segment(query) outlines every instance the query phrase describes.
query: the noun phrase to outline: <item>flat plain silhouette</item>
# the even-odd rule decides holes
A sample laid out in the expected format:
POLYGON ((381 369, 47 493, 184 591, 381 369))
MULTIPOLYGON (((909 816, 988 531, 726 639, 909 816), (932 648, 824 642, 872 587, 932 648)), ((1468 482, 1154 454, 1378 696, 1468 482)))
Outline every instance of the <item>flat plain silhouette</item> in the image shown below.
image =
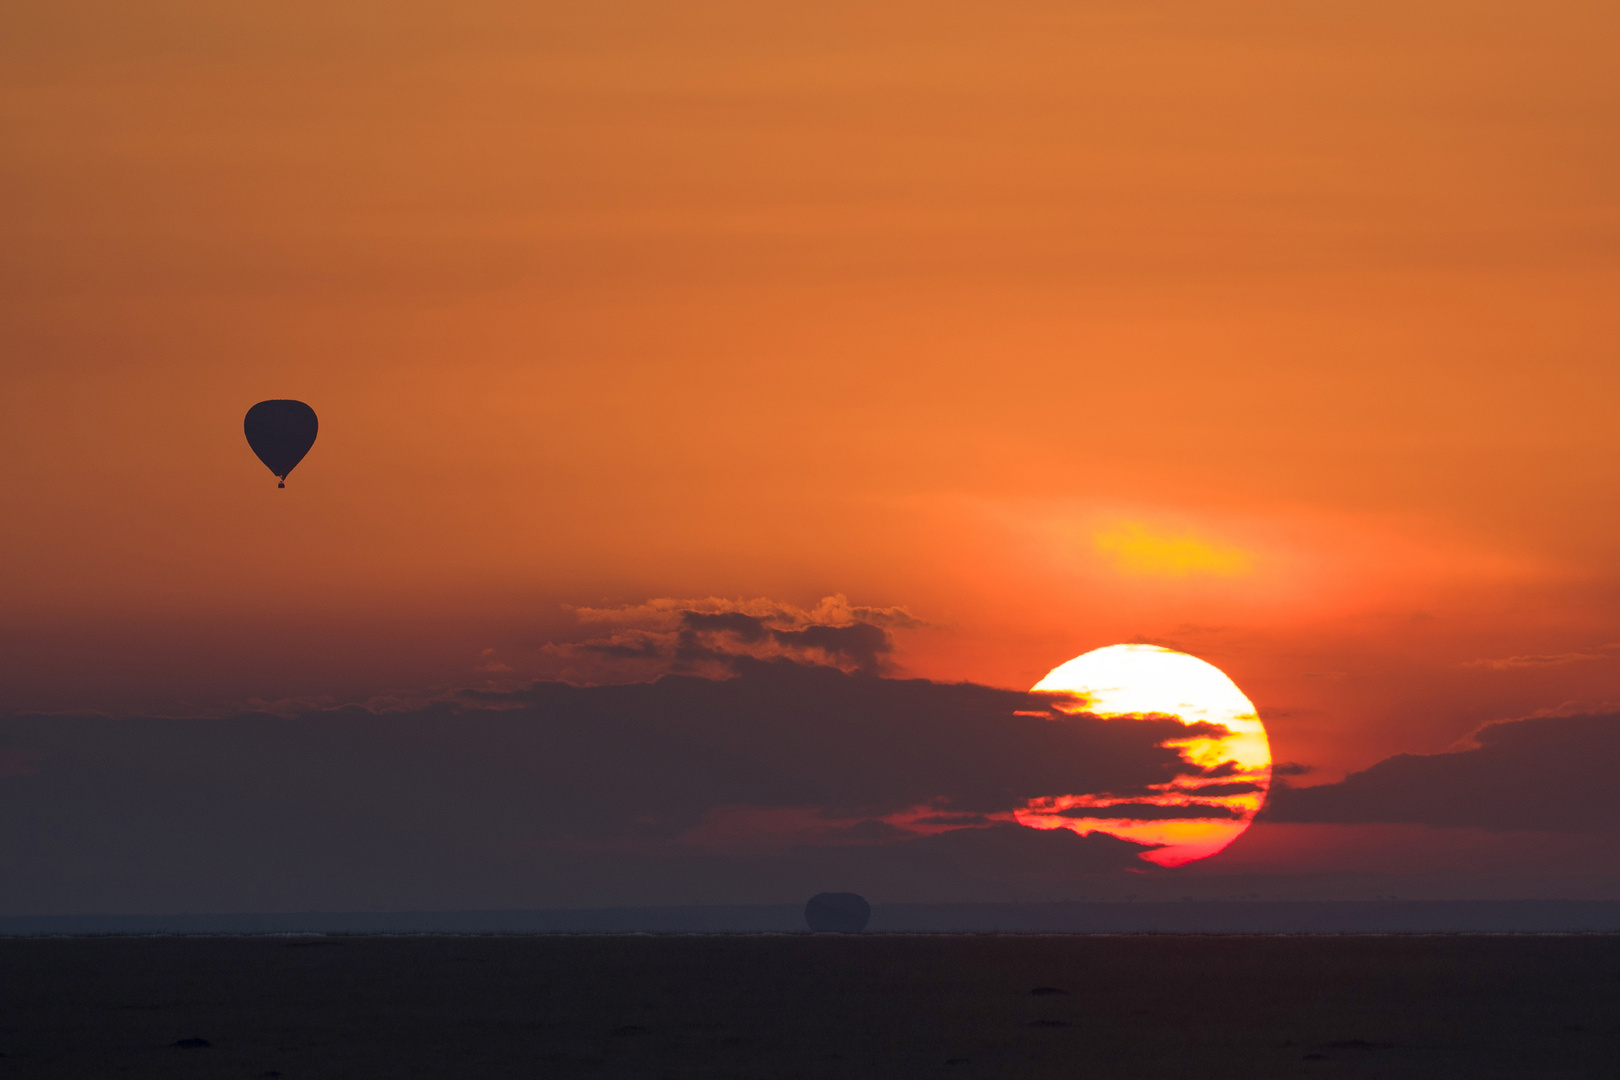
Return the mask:
POLYGON ((310 1080, 425 1080, 429 1078, 616 1080, 794 1077, 800 1080, 1077 1080, 1414 1080, 1569 1080, 1613 1075, 1620 1056, 1620 936, 810 935, 448 935, 307 938, 208 936, 0 938, 0 1014, 6 1017, 0 1065, 13 1078, 155 1080, 270 1077, 310 1080))
POLYGON ((278 488, 284 488, 287 476, 306 455, 317 439, 318 419, 313 409, 301 401, 286 399, 273 399, 259 402, 250 408, 244 419, 244 432, 251 449, 280 481, 278 488))

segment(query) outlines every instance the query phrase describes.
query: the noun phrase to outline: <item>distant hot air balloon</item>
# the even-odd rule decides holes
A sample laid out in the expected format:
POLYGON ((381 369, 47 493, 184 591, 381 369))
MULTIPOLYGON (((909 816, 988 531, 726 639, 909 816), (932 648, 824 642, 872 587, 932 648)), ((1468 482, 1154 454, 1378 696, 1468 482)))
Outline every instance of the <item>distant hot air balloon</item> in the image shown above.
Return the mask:
POLYGON ((864 930, 870 918, 871 908, 867 901, 856 893, 822 893, 814 896, 806 903, 805 920, 810 930, 817 932, 859 933, 864 930))
POLYGON ((317 437, 318 421, 314 410, 303 402, 285 399, 260 401, 247 411, 244 421, 244 431, 250 447, 258 457, 281 481, 277 486, 284 489, 286 477, 308 452, 317 437))

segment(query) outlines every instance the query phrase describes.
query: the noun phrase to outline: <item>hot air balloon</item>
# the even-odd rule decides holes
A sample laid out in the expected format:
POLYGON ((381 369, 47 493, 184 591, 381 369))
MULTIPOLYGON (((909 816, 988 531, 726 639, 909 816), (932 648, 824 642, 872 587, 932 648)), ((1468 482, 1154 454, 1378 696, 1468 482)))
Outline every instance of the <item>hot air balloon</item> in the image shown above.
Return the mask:
POLYGON ((280 479, 279 488, 284 488, 287 475, 306 455, 316 439, 318 427, 317 416, 311 407, 300 401, 285 399, 260 401, 250 408, 244 419, 244 431, 250 447, 261 461, 280 479))
POLYGON ((871 914, 871 908, 867 901, 856 893, 822 893, 814 896, 806 904, 805 919, 810 931, 818 932, 858 933, 865 929, 871 914))

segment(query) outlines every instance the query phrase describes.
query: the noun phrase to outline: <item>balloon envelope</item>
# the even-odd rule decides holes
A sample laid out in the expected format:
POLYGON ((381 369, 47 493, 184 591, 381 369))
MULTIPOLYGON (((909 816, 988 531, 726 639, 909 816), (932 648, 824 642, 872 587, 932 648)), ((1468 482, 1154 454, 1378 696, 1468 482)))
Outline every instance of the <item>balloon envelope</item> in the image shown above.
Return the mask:
POLYGON ((260 401, 248 411, 244 420, 244 431, 250 447, 262 462, 285 484, 286 477, 308 452, 317 437, 318 421, 314 410, 303 402, 285 399, 260 401))
POLYGON ((857 933, 863 931, 870 919, 871 909, 867 901, 856 893, 822 893, 812 897, 805 906, 805 920, 810 930, 817 932, 832 932, 857 933))

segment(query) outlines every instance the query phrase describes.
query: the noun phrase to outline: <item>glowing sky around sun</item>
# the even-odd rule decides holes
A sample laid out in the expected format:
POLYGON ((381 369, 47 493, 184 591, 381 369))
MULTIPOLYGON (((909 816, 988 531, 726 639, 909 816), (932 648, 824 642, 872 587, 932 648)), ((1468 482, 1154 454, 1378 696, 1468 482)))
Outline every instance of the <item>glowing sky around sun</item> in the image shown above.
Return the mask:
MULTIPOLYGON (((214 716, 257 702, 357 702, 553 679, 653 678, 647 645, 667 624, 606 625, 592 611, 814 607, 823 596, 890 613, 889 675, 1019 691, 1091 644, 1149 641, 1214 663, 1242 688, 1290 785, 1324 785, 1398 755, 1443 753, 1490 721, 1620 701, 1620 455, 1616 211, 1620 180, 1620 5, 1590 1, 1326 0, 1281 5, 1231 0, 832 0, 803 6, 750 0, 466 0, 456 3, 14 0, 0 8, 0 453, 0 679, 7 709, 214 716), (285 396, 316 408, 321 437, 282 493, 241 439, 248 405, 285 396)), ((1198 875, 1269 850, 1292 866, 1328 827, 1267 816, 1198 875)), ((1050 807, 1026 820, 1186 841, 1191 819, 1077 819, 1050 807)), ((1234 814, 1259 794, 1220 795, 1234 814)))
POLYGON ((1034 691, 1062 695, 1055 706, 1062 712, 1081 712, 1109 719, 1169 715, 1189 725, 1219 725, 1223 734, 1194 734, 1165 744, 1179 749, 1191 772, 1169 783, 1152 786, 1147 794, 1048 797, 1034 800, 1014 817, 1023 825, 1039 828, 1068 828, 1078 833, 1100 832, 1156 847, 1142 857, 1170 867, 1216 854, 1245 831, 1262 804, 1270 782, 1271 756, 1265 729, 1252 703, 1225 674, 1209 663, 1175 650, 1149 644, 1122 644, 1094 650, 1058 666, 1033 687, 1034 691), (1150 817, 1154 813, 1187 815, 1167 819, 1150 817), (1130 817, 1132 808, 1142 808, 1141 817, 1130 817))

